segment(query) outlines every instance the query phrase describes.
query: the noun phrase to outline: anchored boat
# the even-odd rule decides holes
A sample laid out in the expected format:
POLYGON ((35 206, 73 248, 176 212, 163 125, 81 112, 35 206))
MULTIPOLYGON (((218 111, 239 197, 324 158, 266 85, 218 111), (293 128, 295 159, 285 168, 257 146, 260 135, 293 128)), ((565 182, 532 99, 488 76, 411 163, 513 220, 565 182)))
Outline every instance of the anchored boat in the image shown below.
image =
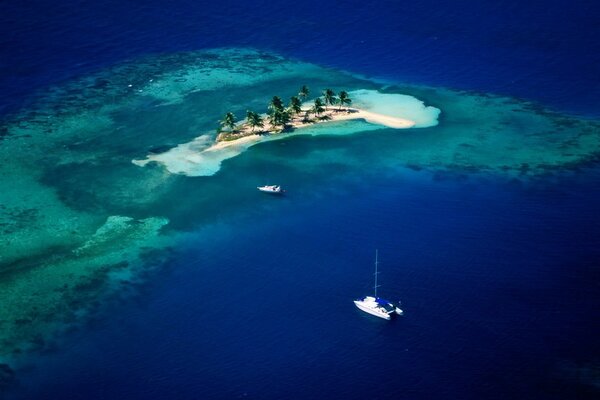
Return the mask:
POLYGON ((262 192, 273 194, 283 194, 285 191, 278 185, 264 185, 266 186, 261 186, 257 187, 258 190, 262 192))
POLYGON ((375 274, 374 296, 366 296, 354 301, 355 305, 361 310, 375 316, 388 320, 390 320, 393 315, 402 315, 404 311, 400 309, 398 305, 395 305, 389 301, 381 298, 377 296, 378 280, 377 278, 378 274, 378 252, 376 249, 375 266, 375 274))

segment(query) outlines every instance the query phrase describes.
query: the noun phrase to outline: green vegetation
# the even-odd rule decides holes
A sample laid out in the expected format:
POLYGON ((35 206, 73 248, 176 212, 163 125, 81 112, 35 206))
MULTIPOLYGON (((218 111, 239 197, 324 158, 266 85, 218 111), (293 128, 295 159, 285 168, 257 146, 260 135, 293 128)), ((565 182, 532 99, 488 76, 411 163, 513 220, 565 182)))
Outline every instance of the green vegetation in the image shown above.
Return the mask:
POLYGON ((342 106, 346 105, 350 105, 352 102, 352 101, 349 97, 348 93, 345 91, 340 91, 338 95, 339 106, 339 110, 341 110, 342 106))
POLYGON ((289 112, 285 109, 282 101, 280 97, 274 96, 271 101, 268 108, 269 121, 272 126, 276 127, 281 126, 282 130, 291 120, 291 116, 289 112))
POLYGON ((317 117, 326 110, 323 107, 323 102, 320 98, 317 98, 314 100, 314 104, 312 108, 312 111, 317 117))
POLYGON ((334 91, 330 89, 325 89, 323 92, 323 96, 326 107, 327 110, 327 105, 334 105, 336 102, 336 96, 334 91))
POLYGON ((220 122, 220 129, 226 128, 232 131, 234 130, 236 122, 236 118, 234 114, 231 112, 227 112, 229 113, 226 113, 222 120, 220 122))
POLYGON ((256 127, 262 128, 264 127, 264 123, 263 119, 258 113, 248 110, 246 114, 247 122, 247 124, 251 127, 252 131, 253 133, 256 127))
POLYGON ((281 111, 278 110, 274 112, 269 116, 269 121, 272 126, 276 127, 281 126, 283 130, 284 129, 286 125, 290 122, 292 118, 289 111, 285 110, 281 111))
POLYGON ((290 99, 290 103, 288 109, 292 112, 292 116, 300 113, 302 109, 302 101, 296 96, 292 96, 290 99))
POLYGON ((283 112, 284 110, 284 106, 282 100, 278 96, 274 96, 271 101, 268 107, 269 111, 269 115, 271 115, 277 112, 283 112))
POLYGON ((310 92, 308 87, 305 85, 303 85, 298 94, 298 96, 303 102, 307 98, 310 92))
MULTIPOLYGON (((285 130, 292 122, 307 124, 315 122, 315 119, 311 119, 310 114, 314 114, 318 120, 323 120, 331 118, 327 115, 321 115, 327 110, 327 106, 332 106, 339 103, 339 107, 335 111, 341 111, 343 107, 351 104, 351 99, 346 91, 341 91, 338 98, 332 89, 326 89, 322 92, 324 97, 317 97, 314 101, 312 107, 303 107, 303 102, 308 96, 310 92, 307 86, 303 85, 297 95, 291 97, 289 104, 286 108, 280 96, 273 96, 270 101, 267 108, 267 131, 272 133, 285 130)), ((265 116, 249 110, 246 113, 246 121, 236 127, 236 117, 232 112, 228 112, 220 122, 220 126, 218 133, 217 141, 229 141, 253 134, 255 133, 256 128, 265 128, 265 116)))

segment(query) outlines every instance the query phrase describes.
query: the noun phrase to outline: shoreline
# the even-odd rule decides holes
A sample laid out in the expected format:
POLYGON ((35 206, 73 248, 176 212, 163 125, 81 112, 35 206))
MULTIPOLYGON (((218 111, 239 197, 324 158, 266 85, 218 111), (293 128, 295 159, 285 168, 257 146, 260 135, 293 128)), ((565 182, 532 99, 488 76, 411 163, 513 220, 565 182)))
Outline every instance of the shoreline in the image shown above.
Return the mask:
POLYGON ((214 151, 233 146, 246 144, 260 141, 265 137, 287 133, 295 130, 320 124, 330 122, 353 120, 358 119, 362 119, 370 123, 376 124, 396 129, 405 129, 414 127, 416 123, 408 119, 390 116, 353 107, 333 108, 327 109, 319 117, 305 121, 302 115, 309 111, 310 107, 305 106, 292 120, 284 129, 276 128, 266 120, 264 129, 252 131, 250 127, 246 124, 245 119, 241 124, 237 134, 227 133, 218 135, 214 143, 202 151, 214 151), (228 135, 232 139, 225 139, 228 135))
POLYGON ((245 120, 240 123, 236 134, 228 133, 220 133, 215 140, 208 134, 204 134, 164 152, 147 154, 144 159, 135 159, 131 161, 134 165, 143 167, 152 162, 164 165, 169 172, 192 176, 203 176, 212 175, 220 169, 221 161, 236 156, 246 149, 263 141, 280 139, 297 130, 330 122, 346 121, 362 119, 370 123, 396 129, 408 129, 416 126, 416 122, 405 118, 395 117, 369 111, 354 107, 335 107, 324 110, 318 117, 305 120, 304 115, 311 107, 303 106, 301 112, 295 115, 290 122, 284 128, 272 126, 265 117, 263 129, 253 131, 247 124, 245 120), (198 172, 190 175, 186 171, 190 166, 198 172))

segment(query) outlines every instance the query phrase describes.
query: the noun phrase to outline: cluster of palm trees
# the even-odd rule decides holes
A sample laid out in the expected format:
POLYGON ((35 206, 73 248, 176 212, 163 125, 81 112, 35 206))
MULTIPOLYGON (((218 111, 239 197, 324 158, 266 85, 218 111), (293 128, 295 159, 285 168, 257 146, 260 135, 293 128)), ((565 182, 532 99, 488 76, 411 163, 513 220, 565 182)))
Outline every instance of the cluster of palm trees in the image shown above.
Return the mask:
MULTIPOLYGON (((268 108, 267 119, 271 126, 284 128, 292 121, 294 117, 303 112, 302 103, 309 96, 310 92, 308 87, 304 84, 296 96, 292 96, 287 107, 284 104, 280 97, 274 96, 269 103, 268 108)), ((304 110, 304 115, 303 122, 307 123, 313 121, 309 118, 311 113, 320 119, 322 113, 328 110, 328 106, 333 106, 339 104, 338 110, 341 110, 343 106, 351 104, 351 99, 346 91, 340 91, 337 95, 332 89, 325 89, 323 92, 323 100, 319 97, 314 100, 314 104, 310 109, 304 110)), ((253 133, 256 128, 264 128, 264 120, 262 116, 254 111, 248 110, 246 113, 246 123, 251 129, 253 133)), ((233 113, 228 112, 220 122, 219 133, 226 129, 235 133, 237 120, 233 113)))

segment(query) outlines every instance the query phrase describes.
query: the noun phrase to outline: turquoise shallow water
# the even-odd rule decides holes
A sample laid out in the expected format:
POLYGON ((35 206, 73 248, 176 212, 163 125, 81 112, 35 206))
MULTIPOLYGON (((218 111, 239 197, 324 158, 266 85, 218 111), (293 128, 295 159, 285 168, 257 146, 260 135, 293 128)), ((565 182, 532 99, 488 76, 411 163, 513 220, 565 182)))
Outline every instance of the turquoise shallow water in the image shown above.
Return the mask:
POLYGON ((2 357, 23 376, 19 394, 45 399, 57 392, 88 399, 94 392, 106 397, 162 398, 185 386, 180 398, 241 396, 315 398, 322 394, 362 398, 379 378, 378 368, 387 368, 401 378, 381 387, 375 397, 393 397, 407 389, 417 397, 457 393, 466 386, 472 398, 535 393, 536 381, 547 386, 550 398, 576 388, 586 395, 594 386, 597 361, 587 327, 593 322, 597 219, 596 212, 599 123, 549 111, 536 104, 512 98, 422 86, 384 85, 342 72, 256 50, 230 49, 155 56, 116 66, 51 89, 38 106, 6 121, 2 170, 2 267, 6 277, 0 283, 4 304, 1 329, 2 357), (221 114, 263 108, 273 94, 292 96, 303 83, 314 89, 376 90, 383 94, 406 94, 442 110, 436 126, 396 131, 357 120, 309 128, 307 132, 256 145, 223 162, 214 175, 193 177, 171 173, 158 164, 139 167, 131 162, 153 152, 158 154, 205 133, 211 137, 221 114), (406 301, 408 317, 386 327, 356 313, 350 300, 369 289, 371 257, 375 246, 384 254, 388 292, 406 301), (278 182, 290 193, 281 199, 266 197, 254 189, 257 185, 278 182), (65 370, 83 371, 74 378, 65 379, 65 370), (365 375, 357 364, 375 371, 365 375))

